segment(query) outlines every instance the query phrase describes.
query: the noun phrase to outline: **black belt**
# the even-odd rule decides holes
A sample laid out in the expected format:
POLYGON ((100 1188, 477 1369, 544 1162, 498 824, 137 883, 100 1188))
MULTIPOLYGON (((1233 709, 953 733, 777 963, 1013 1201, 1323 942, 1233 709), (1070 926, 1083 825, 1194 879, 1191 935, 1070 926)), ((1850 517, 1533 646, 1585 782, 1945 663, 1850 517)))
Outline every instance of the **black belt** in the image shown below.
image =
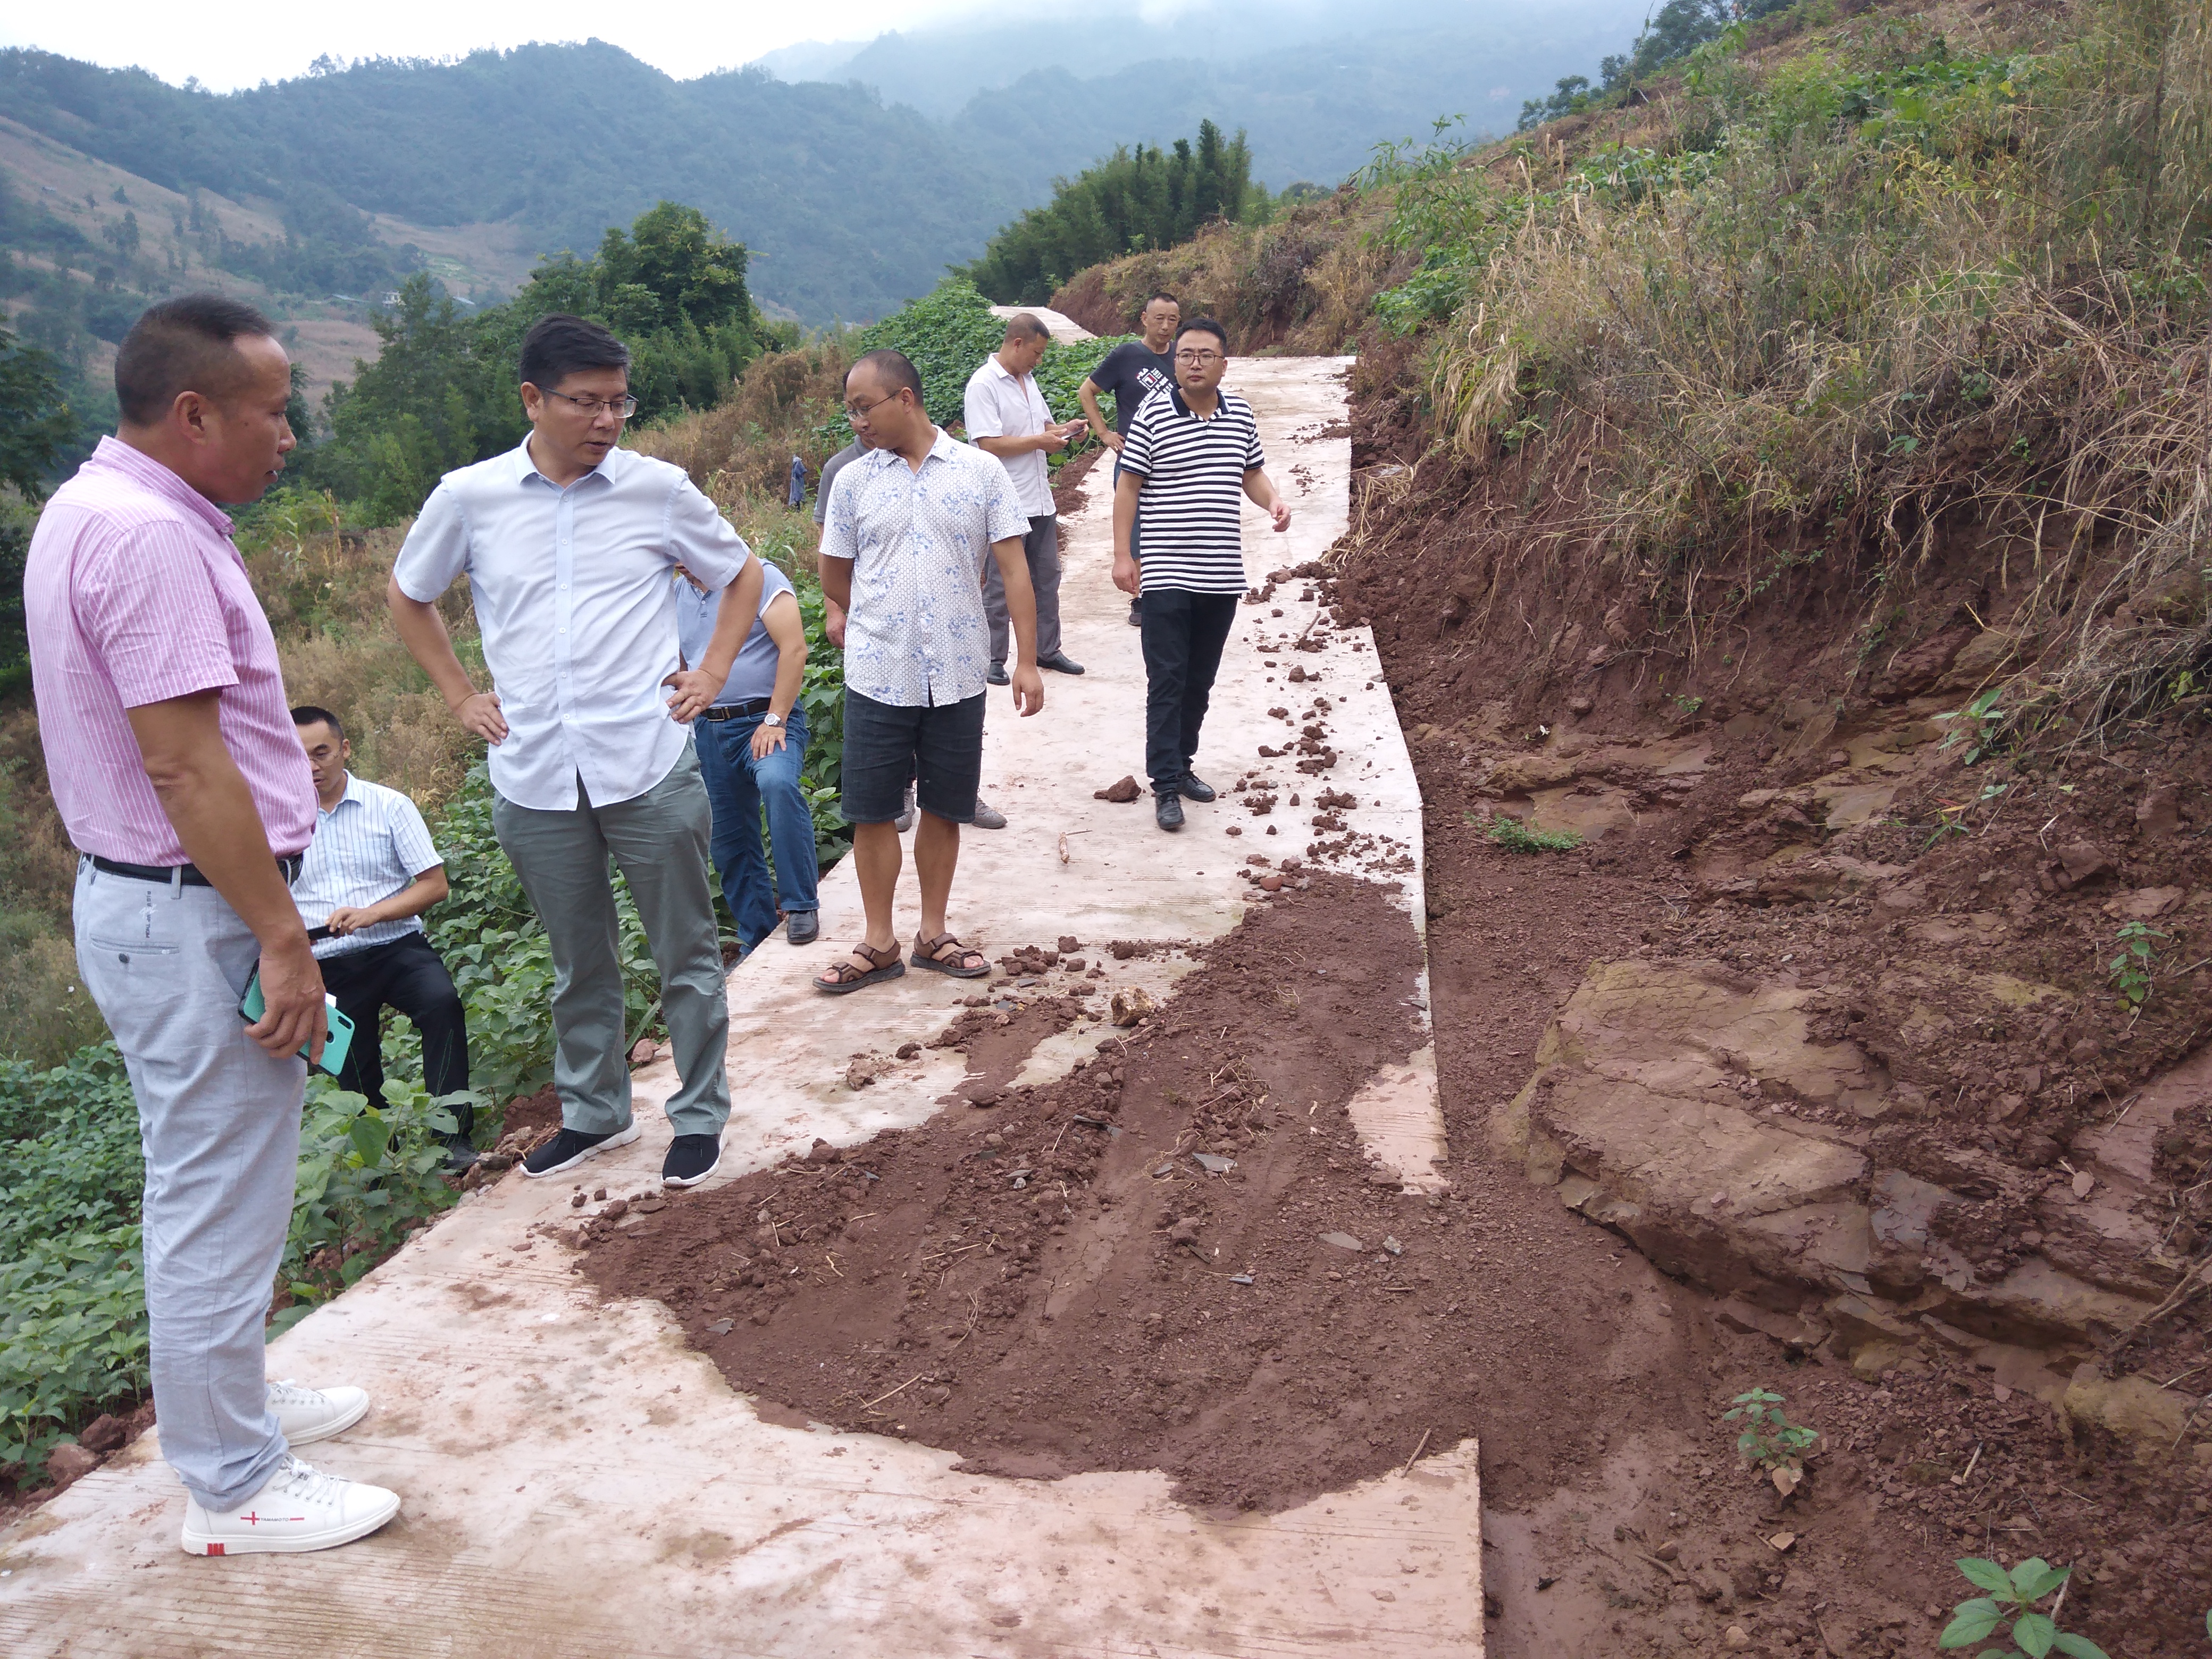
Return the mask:
POLYGON ((770 709, 772 698, 762 697, 738 703, 714 706, 702 711, 698 718, 712 721, 722 721, 765 714, 770 709))
MULTIPOLYGON (((180 884, 193 886, 213 886, 212 883, 190 862, 176 866, 151 866, 123 862, 94 855, 90 860, 96 870, 121 877, 165 884, 180 884)), ((302 855, 279 857, 275 860, 288 885, 296 882, 301 867, 302 855)))

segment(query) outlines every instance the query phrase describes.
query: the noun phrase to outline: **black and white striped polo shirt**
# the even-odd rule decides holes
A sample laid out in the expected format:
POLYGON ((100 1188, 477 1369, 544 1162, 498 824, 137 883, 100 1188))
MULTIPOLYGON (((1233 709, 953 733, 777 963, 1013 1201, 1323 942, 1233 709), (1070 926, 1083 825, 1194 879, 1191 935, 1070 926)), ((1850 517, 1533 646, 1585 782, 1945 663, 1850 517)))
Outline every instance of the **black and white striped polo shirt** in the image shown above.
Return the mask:
POLYGON ((1191 411, 1178 385, 1150 394, 1130 425, 1119 464, 1147 480, 1140 498, 1142 590, 1174 589, 1207 593, 1241 593, 1246 589, 1240 522, 1244 475, 1265 465, 1255 417, 1249 404, 1234 393, 1220 391, 1216 414, 1202 420, 1191 411))

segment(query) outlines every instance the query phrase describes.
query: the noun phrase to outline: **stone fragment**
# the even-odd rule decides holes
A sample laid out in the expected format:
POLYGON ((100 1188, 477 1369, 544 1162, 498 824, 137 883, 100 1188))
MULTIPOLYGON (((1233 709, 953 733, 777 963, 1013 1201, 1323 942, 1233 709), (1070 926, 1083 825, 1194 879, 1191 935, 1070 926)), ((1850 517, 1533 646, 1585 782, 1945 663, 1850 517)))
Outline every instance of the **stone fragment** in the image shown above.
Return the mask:
POLYGON ((46 1460, 46 1473, 58 1489, 65 1487, 98 1467, 99 1459, 80 1443, 70 1442, 56 1446, 46 1460))
POLYGON ((93 1420, 78 1436, 78 1443, 90 1452, 104 1455, 118 1449, 129 1437, 130 1430, 126 1421, 111 1414, 102 1414, 93 1420))
POLYGON ((1115 991, 1110 1002, 1111 1024, 1119 1028, 1131 1028, 1156 1010, 1158 1005, 1151 994, 1140 987, 1130 987, 1115 991))
POLYGON ((1126 775, 1107 787, 1094 792, 1094 798, 1116 804, 1127 804, 1135 801, 1142 792, 1133 775, 1126 775))
POLYGON ((2175 785, 2160 785, 2148 789, 2136 808, 2135 818, 2139 832, 2148 836, 2165 836, 2173 833, 2179 828, 2179 789, 2175 785))
POLYGON ((1364 1243, 1356 1237, 1341 1231, 1333 1231, 1319 1234, 1319 1241, 1333 1247, 1356 1254, 1363 1252, 1364 1249, 1364 1243))

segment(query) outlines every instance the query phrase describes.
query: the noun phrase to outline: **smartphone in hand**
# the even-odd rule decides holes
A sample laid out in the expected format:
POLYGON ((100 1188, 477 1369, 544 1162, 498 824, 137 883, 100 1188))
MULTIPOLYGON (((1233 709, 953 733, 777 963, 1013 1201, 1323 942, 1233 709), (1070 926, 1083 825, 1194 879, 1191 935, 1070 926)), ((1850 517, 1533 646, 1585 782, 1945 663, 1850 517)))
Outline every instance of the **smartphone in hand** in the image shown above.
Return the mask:
MULTIPOLYGON (((353 1021, 337 1008, 334 999, 325 993, 328 1031, 320 1059, 314 1063, 331 1076, 337 1076, 343 1069, 356 1029, 353 1021)), ((266 1006, 257 966, 238 1007, 241 1017, 247 1024, 258 1024, 266 1012, 266 1006)), ((300 1054, 305 1059, 308 1050, 303 1046, 300 1054)))

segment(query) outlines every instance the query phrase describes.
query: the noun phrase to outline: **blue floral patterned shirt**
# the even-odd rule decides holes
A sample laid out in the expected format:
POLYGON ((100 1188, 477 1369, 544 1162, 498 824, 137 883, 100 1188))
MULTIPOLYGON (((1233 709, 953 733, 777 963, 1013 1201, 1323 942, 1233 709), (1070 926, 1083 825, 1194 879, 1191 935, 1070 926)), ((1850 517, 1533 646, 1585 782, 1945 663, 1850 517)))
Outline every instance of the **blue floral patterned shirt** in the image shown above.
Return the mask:
POLYGON ((846 645, 846 686, 872 701, 902 707, 943 706, 983 693, 989 656, 988 624, 981 597, 983 563, 994 542, 1026 536, 1030 523, 999 458, 951 439, 940 429, 919 471, 891 450, 868 450, 837 473, 826 518, 820 556, 848 560, 854 566, 846 645))

